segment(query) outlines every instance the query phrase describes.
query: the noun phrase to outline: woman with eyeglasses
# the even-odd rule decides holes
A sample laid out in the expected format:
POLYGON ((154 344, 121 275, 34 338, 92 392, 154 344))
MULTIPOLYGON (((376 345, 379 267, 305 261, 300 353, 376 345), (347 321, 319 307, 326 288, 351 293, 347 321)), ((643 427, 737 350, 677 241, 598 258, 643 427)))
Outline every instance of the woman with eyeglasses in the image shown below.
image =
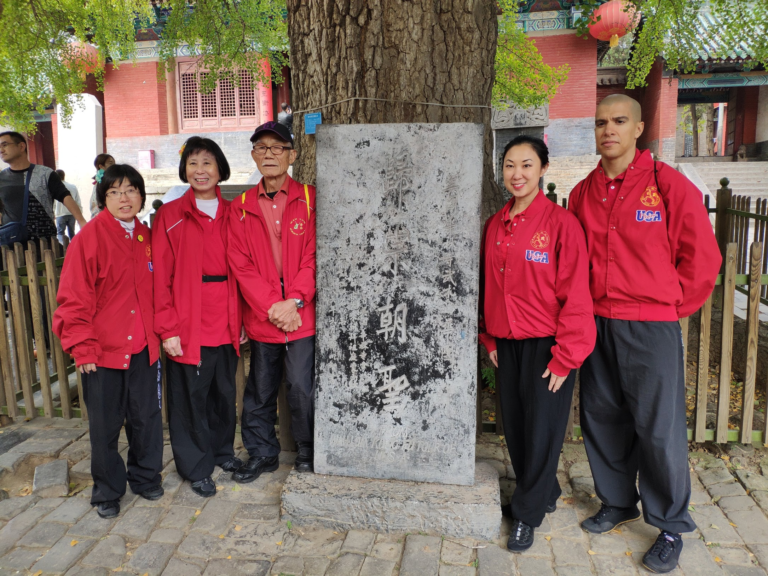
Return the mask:
POLYGON ((237 284, 231 274, 227 261, 228 201, 221 197, 219 183, 230 178, 230 167, 220 147, 212 140, 195 136, 188 139, 182 149, 178 176, 191 187, 182 197, 163 206, 158 210, 153 226, 155 238, 155 328, 162 339, 167 358, 167 392, 170 439, 178 474, 191 482, 192 489, 200 496, 211 497, 217 492, 212 476, 216 464, 226 471, 234 471, 242 465, 233 448, 236 419, 236 398, 235 377, 240 345, 244 336, 237 284))
POLYGON ((59 306, 53 317, 53 330, 61 340, 64 350, 72 355, 82 375, 84 401, 88 411, 91 448, 91 471, 94 483, 91 500, 101 518, 117 517, 120 510, 119 500, 126 492, 126 479, 133 492, 149 500, 162 498, 161 476, 163 444, 160 388, 159 339, 154 331, 153 272, 150 230, 135 217, 144 206, 146 196, 143 177, 130 165, 114 165, 106 170, 97 189, 97 198, 101 212, 71 240, 64 263, 57 295, 59 306), (127 469, 118 451, 118 439, 124 422, 129 445, 127 469))

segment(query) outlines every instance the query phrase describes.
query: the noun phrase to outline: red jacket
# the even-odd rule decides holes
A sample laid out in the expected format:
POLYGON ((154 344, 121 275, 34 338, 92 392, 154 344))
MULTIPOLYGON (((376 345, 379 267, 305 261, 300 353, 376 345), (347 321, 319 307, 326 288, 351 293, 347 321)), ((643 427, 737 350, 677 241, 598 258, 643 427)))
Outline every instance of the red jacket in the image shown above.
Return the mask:
POLYGON ((53 317, 53 330, 60 339, 64 350, 74 356, 77 365, 93 363, 101 367, 116 369, 128 369, 133 348, 134 310, 138 301, 148 344, 150 365, 158 360, 160 341, 153 329, 153 272, 150 230, 137 219, 132 239, 110 212, 105 209, 76 235, 69 246, 62 271, 57 297, 58 307, 53 317))
MULTIPOLYGON (((155 306, 154 323, 155 329, 163 340, 176 336, 180 337, 183 355, 172 359, 180 363, 197 365, 200 361, 203 262, 203 229, 199 221, 200 216, 195 201, 194 193, 191 188, 182 197, 160 207, 153 223, 155 282, 155 306)), ((239 341, 242 322, 240 302, 237 285, 228 265, 228 315, 231 341, 239 355, 239 341)), ((222 198, 218 185, 216 191, 219 202, 216 218, 222 218, 221 232, 226 246, 228 237, 228 217, 230 202, 222 198)))
POLYGON ((588 281, 588 256, 583 232, 577 220, 564 209, 550 200, 540 191, 530 206, 510 220, 509 215, 514 199, 488 220, 485 226, 481 248, 481 308, 482 314, 480 340, 490 352, 496 350, 495 338, 520 339, 554 336, 556 343, 551 349, 553 357, 547 367, 556 375, 565 376, 573 369, 577 369, 594 348, 596 333, 588 281))
POLYGON ((636 154, 634 162, 630 164, 614 202, 607 198, 605 180, 601 164, 571 191, 569 208, 579 219, 586 233, 590 260, 590 287, 595 306, 595 314, 607 318, 647 321, 674 321, 692 314, 701 307, 711 293, 721 264, 721 256, 700 191, 683 175, 664 163, 656 163, 656 178, 651 153, 646 150, 636 154))
POLYGON ((258 185, 248 190, 233 201, 230 211, 229 240, 229 261, 246 304, 244 312, 244 324, 249 338, 263 343, 284 343, 315 335, 316 253, 315 188, 308 185, 309 207, 306 202, 304 186, 289 178, 288 197, 283 215, 282 254, 283 276, 285 295, 281 294, 281 285, 272 253, 266 222, 258 202, 258 185), (303 299, 304 307, 299 310, 302 324, 295 332, 285 333, 273 325, 268 318, 268 311, 273 304, 290 298, 303 299))

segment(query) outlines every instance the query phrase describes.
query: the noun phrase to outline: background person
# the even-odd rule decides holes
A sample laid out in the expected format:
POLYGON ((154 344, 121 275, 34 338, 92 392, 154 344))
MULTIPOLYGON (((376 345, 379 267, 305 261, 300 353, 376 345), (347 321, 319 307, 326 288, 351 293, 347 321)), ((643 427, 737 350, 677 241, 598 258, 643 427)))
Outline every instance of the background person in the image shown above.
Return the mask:
POLYGON ((267 122, 256 129, 251 138, 253 157, 263 177, 259 184, 245 192, 233 202, 230 212, 230 242, 228 256, 245 301, 244 323, 251 347, 250 370, 244 394, 241 426, 243 443, 251 458, 232 477, 237 482, 251 482, 263 473, 277 470, 280 446, 275 433, 278 389, 285 371, 292 432, 299 449, 295 465, 300 472, 313 471, 314 408, 315 298, 315 188, 294 181, 286 172, 296 157, 291 136, 286 127, 276 122, 267 122))
POLYGON ((14 222, 22 222, 26 212, 26 220, 21 238, 11 239, 7 243, 33 241, 42 238, 49 238, 56 235, 56 229, 53 202, 57 200, 63 203, 83 228, 86 222, 77 204, 57 174, 51 169, 45 166, 31 164, 28 158, 27 143, 23 135, 16 132, 1 132, 0 137, 0 158, 10 166, 0 172, 0 200, 3 206, 2 225, 14 222), (24 201, 27 182, 29 183, 29 196, 26 205, 24 201))
POLYGON ((94 165, 97 171, 94 177, 94 184, 90 202, 90 206, 91 218, 95 217, 101 209, 98 202, 97 193, 98 185, 106 169, 115 164, 115 160, 110 154, 98 154, 94 161, 94 165))
POLYGON ((227 263, 229 201, 222 199, 219 184, 230 177, 230 168, 220 147, 212 140, 195 136, 186 141, 179 164, 179 178, 191 186, 183 197, 163 205, 157 212, 154 223, 155 311, 154 326, 162 339, 166 356, 169 432, 177 470, 199 496, 210 497, 216 493, 216 486, 212 478, 215 464, 231 473, 243 464, 233 453, 236 419, 236 388, 235 379, 240 341, 245 342, 237 286, 227 263))
POLYGON ((293 120, 293 115, 291 107, 287 103, 283 102, 281 105, 281 112, 278 113, 278 122, 287 128, 288 131, 292 136, 293 132, 292 128, 293 120))
POLYGON ((91 499, 100 517, 109 518, 119 515, 119 500, 125 493, 127 481, 133 492, 149 500, 158 500, 164 493, 161 482, 163 442, 160 388, 159 339, 152 328, 153 308, 153 291, 150 230, 135 217, 143 207, 146 196, 142 176, 129 165, 114 165, 106 171, 98 188, 98 200, 104 211, 75 237, 69 247, 63 268, 57 298, 59 306, 53 317, 53 330, 60 338, 65 351, 73 355, 82 376, 84 402, 88 409, 91 450, 91 472, 94 482, 91 499), (118 451, 118 440, 124 421, 128 445, 127 469, 118 451))
POLYGON ((520 552, 532 547, 535 527, 540 526, 546 512, 554 512, 561 491, 556 475, 559 456, 565 436, 573 392, 576 370, 594 347, 595 331, 589 286, 588 258, 584 234, 577 219, 547 198, 539 188, 539 182, 548 169, 548 149, 542 140, 528 136, 517 136, 504 150, 503 181, 513 198, 486 223, 481 250, 481 339, 498 371, 497 385, 500 396, 506 442, 518 483, 509 506, 503 508, 504 514, 514 519, 507 546, 511 551, 520 552))
MULTIPOLYGON (((60 244, 64 244, 64 234, 66 233, 70 240, 74 237, 76 220, 63 203, 57 201, 55 204, 55 210, 57 237, 60 244)), ((77 187, 73 184, 65 180, 65 172, 60 169, 55 171, 61 180, 65 187, 69 190, 70 194, 78 206, 82 212, 82 207, 77 187)))
POLYGON ((722 259, 700 191, 684 176, 663 162, 654 162, 648 150, 638 151, 636 144, 644 129, 639 102, 625 95, 611 95, 598 104, 595 117, 595 140, 601 159, 596 168, 570 192, 569 209, 578 217, 586 233, 590 262, 590 286, 595 309, 598 342, 593 353, 585 361, 580 374, 580 402, 582 431, 601 509, 582 523, 583 530, 603 534, 623 523, 639 519, 638 500, 642 501, 644 520, 661 531, 654 545, 644 554, 643 565, 653 572, 664 573, 675 570, 683 545, 681 534, 696 529, 688 511, 691 488, 688 466, 685 393, 685 362, 679 318, 687 317, 699 309, 711 293, 722 259))

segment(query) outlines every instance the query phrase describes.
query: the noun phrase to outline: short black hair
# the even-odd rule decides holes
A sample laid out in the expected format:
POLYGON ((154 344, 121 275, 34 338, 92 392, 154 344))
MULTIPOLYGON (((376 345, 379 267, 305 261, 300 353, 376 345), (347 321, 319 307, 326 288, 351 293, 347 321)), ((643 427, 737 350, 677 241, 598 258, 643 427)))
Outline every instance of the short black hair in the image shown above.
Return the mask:
POLYGON ((506 145, 502 156, 502 160, 505 158, 509 150, 514 147, 519 145, 528 144, 533 148, 541 162, 542 166, 549 165, 548 148, 542 139, 528 135, 519 135, 512 140, 506 145))
POLYGON ((63 182, 65 178, 65 173, 63 170, 59 169, 58 169, 54 171, 56 172, 56 173, 63 182))
POLYGON ((289 105, 285 102, 281 103, 281 108, 282 110, 286 110, 288 106, 289 105))
POLYGON ((28 149, 28 145, 27 141, 24 136, 20 133, 13 131, 3 131, 5 132, 0 132, 0 136, 8 136, 12 139, 15 144, 19 144, 24 143, 26 148, 28 149))
POLYGON ((106 209, 106 193, 111 187, 118 186, 125 180, 132 186, 140 191, 142 202, 140 210, 144 209, 146 198, 146 194, 144 180, 140 173, 133 167, 127 164, 114 164, 105 170, 101 181, 97 187, 97 202, 100 210, 106 209))
POLYGON ((114 160, 114 158, 109 154, 104 153, 97 155, 97 156, 94 161, 94 165, 97 170, 99 169, 99 166, 103 166, 106 164, 107 160, 111 158, 114 160))
POLYGON ((182 182, 188 183, 186 172, 186 165, 188 157, 194 153, 202 151, 207 151, 215 157, 220 178, 220 182, 228 180, 231 174, 230 166, 223 152, 216 142, 210 139, 197 136, 192 136, 185 142, 179 165, 179 177, 182 182))

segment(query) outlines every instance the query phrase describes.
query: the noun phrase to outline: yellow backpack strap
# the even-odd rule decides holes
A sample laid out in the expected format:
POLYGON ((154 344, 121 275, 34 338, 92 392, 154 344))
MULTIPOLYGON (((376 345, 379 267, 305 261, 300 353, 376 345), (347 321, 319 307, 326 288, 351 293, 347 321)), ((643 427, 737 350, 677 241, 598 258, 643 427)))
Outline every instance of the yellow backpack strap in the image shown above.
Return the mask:
MULTIPOLYGON (((245 202, 246 194, 245 190, 242 194, 241 199, 241 203, 244 207, 245 202)), ((244 218, 246 214, 244 208, 243 211, 243 216, 244 218)))
POLYGON ((310 218, 310 203, 308 191, 308 185, 304 183, 304 189, 307 207, 308 215, 308 222, 310 218))

